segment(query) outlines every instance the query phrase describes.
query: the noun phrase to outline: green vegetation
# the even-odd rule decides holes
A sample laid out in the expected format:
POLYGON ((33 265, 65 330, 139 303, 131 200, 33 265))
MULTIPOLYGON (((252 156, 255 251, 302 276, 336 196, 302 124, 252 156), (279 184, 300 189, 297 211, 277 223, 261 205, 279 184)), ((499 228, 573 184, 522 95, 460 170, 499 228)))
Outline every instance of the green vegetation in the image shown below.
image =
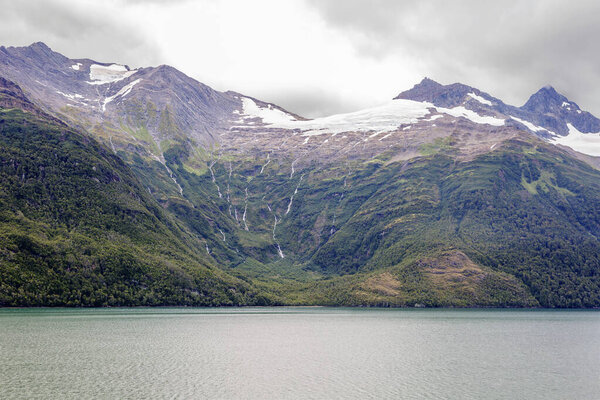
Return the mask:
MULTIPOLYGON (((455 250, 462 252, 477 265, 488 270, 488 275, 507 274, 518 279, 541 306, 550 307, 600 307, 600 244, 597 239, 600 232, 600 173, 589 166, 571 158, 554 147, 540 145, 536 154, 525 151, 532 146, 529 142, 512 141, 501 151, 486 154, 470 162, 458 163, 442 154, 416 160, 406 169, 388 167, 386 171, 377 171, 381 175, 379 187, 338 232, 312 256, 312 260, 321 270, 344 274, 386 269, 403 271, 407 268, 416 269, 418 274, 426 274, 427 269, 423 270, 423 259, 439 260, 441 251, 455 250)), ((496 278, 496 286, 504 290, 499 284, 512 282, 496 278)))
POLYGON ((52 121, 17 110, 5 110, 0 119, 0 305, 8 306, 43 305, 49 306, 164 305, 223 305, 268 304, 274 301, 260 294, 250 283, 233 277, 214 267, 211 259, 197 250, 201 245, 148 194, 121 160, 96 142, 52 121))
POLYGON ((402 162, 387 153, 368 160, 352 159, 340 164, 305 162, 291 174, 291 161, 284 156, 248 155, 242 157, 193 144, 181 130, 170 109, 132 102, 120 128, 98 125, 90 132, 110 144, 118 138, 117 154, 88 137, 43 114, 4 108, 0 115, 0 306, 212 305, 252 305, 275 304, 369 306, 397 306, 600 307, 600 172, 553 146, 535 139, 506 141, 496 150, 462 162, 451 136, 419 147, 421 156, 402 162), (148 132, 149 123, 158 127, 163 139, 157 144, 148 132))
POLYGON ((215 223, 213 227, 197 224, 190 228, 202 237, 220 237, 214 227, 219 225, 227 236, 227 243, 213 241, 216 260, 231 274, 252 277, 258 286, 291 304, 368 305, 409 306, 420 304, 431 306, 509 306, 600 307, 600 248, 597 238, 600 228, 600 173, 556 148, 534 140, 506 142, 502 149, 466 162, 456 162, 450 140, 441 140, 431 145, 436 149, 427 156, 400 163, 375 160, 338 165, 307 165, 291 179, 285 161, 274 160, 259 174, 265 160, 238 160, 230 177, 228 161, 213 164, 216 184, 209 174, 195 174, 184 166, 189 152, 180 150, 168 157, 168 164, 184 187, 184 197, 201 211, 170 208, 189 225, 198 218, 190 218, 190 210, 215 223), (228 183, 231 191, 231 205, 241 214, 244 204, 244 189, 248 190, 247 232, 240 221, 228 215, 228 204, 225 197, 217 197, 216 183, 224 194, 228 183), (273 212, 279 217, 275 235, 286 257, 281 261, 273 236, 273 212), (297 186, 293 205, 287 213, 290 197, 297 186))
MULTIPOLYGON (((538 189, 546 193, 553 189, 559 193, 565 195, 575 196, 576 195, 567 189, 557 186, 556 182, 556 178, 554 174, 545 170, 540 173, 538 178, 533 181, 528 181, 523 174, 521 181, 522 186, 530 193, 533 195, 539 194, 538 189)), ((530 172, 530 176, 532 171, 527 171, 530 172)))
POLYGON ((448 151, 452 149, 452 138, 449 136, 442 138, 436 138, 433 142, 424 144, 420 148, 420 153, 425 156, 429 156, 438 153, 442 151, 448 151))

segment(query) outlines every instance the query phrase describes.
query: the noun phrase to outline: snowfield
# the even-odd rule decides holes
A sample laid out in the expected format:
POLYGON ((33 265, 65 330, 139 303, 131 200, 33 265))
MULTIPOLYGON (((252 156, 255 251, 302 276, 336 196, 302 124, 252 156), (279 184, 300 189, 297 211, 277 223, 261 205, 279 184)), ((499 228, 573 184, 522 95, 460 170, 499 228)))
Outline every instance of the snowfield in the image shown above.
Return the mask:
POLYGON ((556 134, 550 131, 549 131, 545 128, 537 126, 530 122, 513 116, 510 117, 510 118, 522 124, 528 128, 530 130, 534 132, 542 131, 546 131, 554 134, 556 134))
POLYGON ((485 105, 492 106, 492 102, 474 93, 468 93, 468 96, 485 105))
POLYGON ((261 107, 249 98, 242 98, 242 110, 232 112, 241 118, 235 122, 245 124, 234 128, 259 128, 259 126, 249 126, 249 121, 259 117, 267 128, 274 128, 301 131, 303 136, 309 136, 325 134, 336 134, 344 132, 374 132, 378 134, 397 130, 404 125, 417 123, 425 117, 430 116, 426 121, 433 121, 444 116, 431 114, 436 112, 457 117, 463 117, 475 123, 496 126, 504 126, 505 120, 490 116, 483 116, 463 107, 447 108, 436 107, 431 103, 400 99, 390 101, 382 105, 354 112, 340 114, 303 121, 295 118, 291 115, 273 107, 261 107))
POLYGON ((132 89, 135 85, 141 81, 141 79, 135 79, 137 80, 133 81, 126 85, 118 91, 115 95, 105 98, 105 99, 102 106, 102 111, 104 112, 106 108, 106 105, 118 97, 123 97, 130 93, 132 89))
POLYGON ((486 124, 494 126, 501 126, 505 124, 505 120, 491 116, 482 116, 473 111, 466 108, 462 106, 451 108, 437 108, 438 112, 447 114, 456 117, 463 117, 476 123, 481 124, 486 124))
MULTIPOLYGON (((243 122, 243 119, 260 117, 265 124, 279 124, 297 120, 293 116, 273 107, 269 103, 268 107, 259 107, 252 99, 246 97, 242 97, 243 111, 242 119, 238 122, 243 122)), ((236 109, 233 113, 240 114, 236 109)))
POLYGON ((593 156, 600 156, 600 132, 594 133, 582 133, 568 122, 567 126, 569 130, 569 134, 566 136, 556 136, 550 140, 551 143, 556 144, 563 145, 581 153, 593 156))
POLYGON ((108 66, 101 65, 97 64, 90 65, 90 82, 86 82, 89 84, 96 85, 101 85, 105 84, 119 81, 124 79, 136 73, 138 70, 128 70, 125 66, 117 64, 112 64, 108 66))
POLYGON ((422 118, 431 113, 430 109, 434 109, 433 104, 425 102, 418 102, 407 100, 394 100, 382 105, 355 112, 334 115, 307 121, 294 121, 288 125, 290 129, 299 129, 303 131, 303 135, 307 136, 318 135, 325 133, 339 133, 353 131, 365 132, 372 131, 379 133, 394 131, 404 124, 411 124, 416 123, 422 118))

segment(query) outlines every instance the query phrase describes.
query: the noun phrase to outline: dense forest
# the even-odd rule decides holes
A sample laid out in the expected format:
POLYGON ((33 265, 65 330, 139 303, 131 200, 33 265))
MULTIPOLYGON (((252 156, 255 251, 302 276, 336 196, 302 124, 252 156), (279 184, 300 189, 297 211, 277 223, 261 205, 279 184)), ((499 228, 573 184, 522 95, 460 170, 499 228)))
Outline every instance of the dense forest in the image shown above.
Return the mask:
POLYGON ((231 276, 218 269, 197 249, 204 248, 145 191, 131 171, 120 159, 94 140, 50 119, 15 109, 2 109, 0 113, 0 306, 28 306, 193 305, 225 305, 270 304, 272 300, 259 294, 249 283, 231 276))

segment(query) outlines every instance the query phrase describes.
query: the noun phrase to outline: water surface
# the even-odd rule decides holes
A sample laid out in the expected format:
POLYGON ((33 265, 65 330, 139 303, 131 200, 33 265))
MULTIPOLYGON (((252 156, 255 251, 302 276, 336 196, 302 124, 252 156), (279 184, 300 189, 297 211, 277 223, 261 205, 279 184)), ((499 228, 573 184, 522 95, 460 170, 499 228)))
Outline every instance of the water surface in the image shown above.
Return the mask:
POLYGON ((92 398, 121 399, 159 398, 278 399, 369 399, 600 399, 600 312, 590 311, 464 310, 395 310, 320 308, 289 308, 197 309, 0 309, 0 398, 45 399, 49 398, 72 399, 92 398))

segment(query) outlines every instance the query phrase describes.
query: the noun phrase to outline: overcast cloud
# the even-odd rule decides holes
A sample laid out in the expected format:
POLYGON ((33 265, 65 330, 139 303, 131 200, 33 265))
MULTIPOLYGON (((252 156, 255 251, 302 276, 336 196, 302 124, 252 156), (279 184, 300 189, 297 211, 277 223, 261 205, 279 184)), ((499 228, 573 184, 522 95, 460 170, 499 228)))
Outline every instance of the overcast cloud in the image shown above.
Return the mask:
POLYGON ((100 2, 89 0, 0 0, 0 44, 18 46, 40 41, 71 58, 90 58, 100 61, 125 63, 134 67, 169 64, 218 90, 233 90, 276 103, 296 113, 311 117, 353 110, 382 103, 426 76, 444 83, 462 82, 479 88, 511 104, 520 105, 541 86, 550 84, 582 107, 600 116, 600 55, 596 41, 600 36, 600 3, 595 1, 496 1, 292 0, 217 0, 213 1, 111 0, 100 2))

